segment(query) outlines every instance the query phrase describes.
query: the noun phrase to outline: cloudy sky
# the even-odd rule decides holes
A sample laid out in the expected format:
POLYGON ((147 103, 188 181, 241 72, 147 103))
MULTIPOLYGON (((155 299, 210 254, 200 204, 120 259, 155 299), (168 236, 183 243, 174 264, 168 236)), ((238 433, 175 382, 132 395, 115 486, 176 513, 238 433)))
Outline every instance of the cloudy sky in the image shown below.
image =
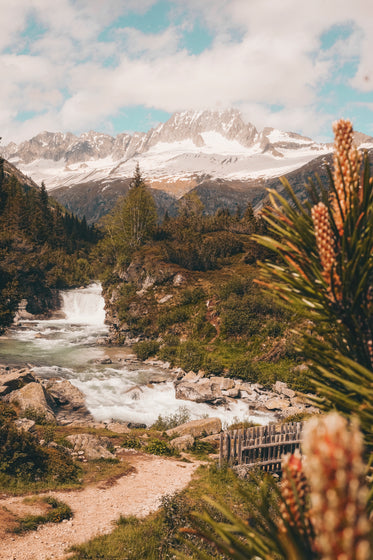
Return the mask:
POLYGON ((112 134, 125 131, 147 130, 176 111, 188 109, 220 109, 235 107, 241 110, 245 119, 257 127, 270 126, 301 133, 320 140, 331 138, 331 122, 342 116, 351 118, 356 129, 373 136, 373 0, 29 0, 0 0, 1 9, 0 28, 0 134, 3 144, 28 138, 44 130, 80 132, 94 129, 112 134))

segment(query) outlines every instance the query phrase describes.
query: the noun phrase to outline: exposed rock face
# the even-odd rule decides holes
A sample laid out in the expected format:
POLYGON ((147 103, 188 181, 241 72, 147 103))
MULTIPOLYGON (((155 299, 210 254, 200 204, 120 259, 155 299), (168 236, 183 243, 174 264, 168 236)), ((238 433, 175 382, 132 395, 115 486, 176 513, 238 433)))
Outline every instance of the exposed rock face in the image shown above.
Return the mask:
POLYGON ((26 432, 30 432, 34 431, 35 423, 35 421, 27 418, 20 418, 16 420, 15 420, 14 424, 18 430, 24 431, 26 432))
POLYGON ((98 438, 90 434, 82 434, 71 435, 66 438, 73 446, 73 453, 82 456, 88 460, 94 460, 102 458, 116 458, 108 449, 111 445, 109 438, 98 438))
POLYGON ((24 411, 31 409, 44 416, 47 422, 55 423, 56 419, 52 410, 47 401, 47 396, 41 384, 36 382, 31 382, 20 389, 12 392, 6 399, 10 402, 17 402, 21 410, 24 411))
POLYGON ((222 429, 222 424, 220 418, 209 418, 205 419, 194 420, 183 424, 167 431, 167 435, 172 436, 176 434, 181 435, 190 435, 194 437, 198 437, 204 435, 220 433, 222 429))

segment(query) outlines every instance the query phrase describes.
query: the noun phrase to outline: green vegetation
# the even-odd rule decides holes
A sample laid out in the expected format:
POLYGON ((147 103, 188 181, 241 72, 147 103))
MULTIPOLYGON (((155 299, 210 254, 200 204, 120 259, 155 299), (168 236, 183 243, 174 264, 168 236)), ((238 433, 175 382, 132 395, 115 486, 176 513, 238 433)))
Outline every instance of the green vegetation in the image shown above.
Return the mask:
POLYGON ((91 267, 87 259, 89 250, 97 240, 98 234, 95 228, 87 226, 85 219, 80 220, 55 203, 49 198, 44 185, 39 189, 21 185, 17 178, 4 172, 4 160, 0 158, 0 333, 11 323, 19 302, 24 298, 28 300, 27 311, 34 313, 43 313, 57 305, 56 297, 53 290, 81 285, 89 282, 92 277, 91 267))
MULTIPOLYGON (((73 547, 74 553, 70 560, 96 560, 104 558, 108 560, 136 560, 140 559, 155 560, 163 560, 174 557, 174 550, 186 553, 191 560, 196 558, 187 545, 180 537, 180 528, 191 527, 190 520, 191 511, 202 511, 204 507, 203 496, 208 495, 216 499, 223 498, 244 520, 249 517, 250 508, 247 503, 243 503, 241 490, 248 494, 252 503, 256 502, 260 493, 258 487, 245 480, 238 480, 232 471, 213 467, 200 467, 197 475, 186 490, 179 494, 172 496, 168 496, 163 499, 162 507, 157 513, 140 520, 132 517, 119 519, 118 525, 112 533, 95 539, 81 546, 73 547)), ((214 550, 211 545, 198 542, 198 546, 206 552, 213 553, 215 558, 222 558, 214 550)), ((196 542, 195 536, 184 536, 187 541, 196 542)), ((210 509, 216 519, 220 519, 220 515, 210 509)))
POLYGON ((17 519, 17 525, 13 528, 12 532, 17 533, 22 533, 36 530, 41 525, 47 523, 59 523, 65 520, 71 519, 73 515, 70 507, 66 504, 52 497, 41 498, 41 501, 50 506, 45 514, 35 515, 30 515, 17 519))

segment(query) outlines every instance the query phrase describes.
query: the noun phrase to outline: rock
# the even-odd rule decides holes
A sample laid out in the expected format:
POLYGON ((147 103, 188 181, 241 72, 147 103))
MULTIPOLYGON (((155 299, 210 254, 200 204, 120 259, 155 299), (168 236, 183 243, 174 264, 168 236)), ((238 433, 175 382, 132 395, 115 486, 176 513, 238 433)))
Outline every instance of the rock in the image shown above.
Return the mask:
POLYGON ((173 280, 173 284, 176 286, 179 286, 185 283, 186 281, 185 277, 180 273, 178 273, 174 276, 173 280))
POLYGON ((14 424, 17 429, 21 431, 30 432, 34 431, 35 423, 35 421, 27 418, 20 418, 16 420, 15 420, 14 424))
POLYGON ((144 429, 146 428, 146 424, 133 422, 128 422, 128 428, 133 429, 144 429))
POLYGON ((56 419, 50 406, 48 405, 46 395, 43 386, 39 383, 35 382, 31 382, 20 389, 11 393, 7 398, 10 402, 17 402, 22 411, 32 410, 41 415, 44 416, 46 421, 51 423, 55 423, 56 419))
POLYGON ((0 376, 0 397, 8 394, 13 391, 17 390, 30 383, 36 382, 36 379, 32 372, 28 369, 24 368, 19 370, 13 370, 9 372, 5 373, 2 372, 0 376))
POLYGON ((168 294, 166 295, 159 300, 158 303, 161 304, 165 303, 174 297, 173 296, 172 294, 168 294))
POLYGON ((277 381, 273 386, 273 391, 281 395, 284 395, 290 398, 291 398, 295 397, 296 393, 296 392, 288 387, 286 383, 279 381, 277 381))
POLYGON ((65 425, 80 421, 91 422, 94 420, 86 407, 84 394, 68 380, 62 380, 51 379, 47 380, 42 380, 42 383, 47 392, 53 399, 55 405, 54 409, 58 422, 65 425))
POLYGON ((125 394, 129 394, 130 397, 134 400, 139 400, 141 397, 141 393, 143 393, 143 389, 139 386, 137 385, 135 386, 134 386, 125 391, 125 394))
POLYGON ((116 422, 112 422, 108 424, 106 424, 106 429, 112 432, 121 434, 130 432, 130 428, 129 428, 127 423, 116 422))
POLYGON ((184 435, 188 434, 194 437, 198 437, 204 435, 220 433, 222 429, 222 424, 220 418, 208 418, 206 419, 200 419, 191 421, 171 429, 166 432, 169 437, 176 434, 180 435, 184 435))
POLYGON ((209 443, 213 445, 218 448, 219 446, 220 448, 220 434, 218 433, 216 434, 212 434, 201 439, 201 441, 209 443))
POLYGON ((222 395, 227 396, 231 398, 236 398, 240 397, 240 389, 238 388, 231 388, 233 389, 226 390, 222 390, 222 395))
POLYGON ((281 398, 275 398, 277 397, 269 399, 265 403, 264 401, 264 406, 269 410, 283 410, 289 407, 290 405, 289 401, 281 398))
POLYGON ((203 376, 203 374, 192 372, 194 371, 190 371, 184 375, 182 381, 191 382, 196 382, 200 380, 203 376))
POLYGON ((214 376, 216 377, 211 377, 209 378, 210 382, 217 385, 220 389, 221 390, 229 390, 235 387, 235 380, 233 379, 222 377, 218 377, 214 376))
POLYGON ((73 452, 78 453, 78 455, 83 456, 89 460, 94 460, 102 458, 107 459, 116 457, 109 451, 108 447, 111 447, 111 443, 108 438, 98 437, 85 433, 81 434, 76 434, 65 437, 73 446, 73 452))
POLYGON ((188 449, 193 446, 194 442, 194 438, 191 434, 188 434, 177 437, 170 442, 170 447, 171 447, 179 451, 183 451, 188 449))
POLYGON ((184 382, 184 380, 175 384, 175 395, 177 399, 190 400, 198 403, 207 402, 216 404, 224 403, 225 399, 221 392, 220 387, 218 384, 211 383, 210 379, 206 378, 205 379, 201 379, 196 382, 184 382))

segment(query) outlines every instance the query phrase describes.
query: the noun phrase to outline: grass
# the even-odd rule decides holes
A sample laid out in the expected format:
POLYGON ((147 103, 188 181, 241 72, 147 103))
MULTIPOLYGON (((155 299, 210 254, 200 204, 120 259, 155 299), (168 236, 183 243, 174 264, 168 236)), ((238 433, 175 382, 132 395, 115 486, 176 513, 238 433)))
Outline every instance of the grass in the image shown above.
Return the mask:
POLYGON ((17 519, 17 525, 12 530, 13 533, 22 533, 36 530, 41 525, 47 523, 59 523, 65 520, 71 519, 73 515, 70 507, 66 504, 52 497, 47 497, 38 499, 39 503, 49 506, 45 514, 34 515, 30 515, 17 519))
MULTIPOLYGON (((195 511, 200 512, 207 507, 210 513, 216 517, 217 513, 210 508, 204 501, 204 496, 208 495, 214 500, 223 501, 236 513, 246 519, 249 517, 249 503, 257 498, 258 491, 257 487, 246 480, 239 480, 230 469, 218 469, 214 466, 208 467, 204 466, 199 468, 196 475, 186 490, 174 496, 166 496, 163 500, 161 510, 141 520, 131 517, 121 518, 112 533, 92 540, 82 545, 73 547, 73 554, 69 560, 137 560, 141 559, 154 560, 167 560, 175 557, 172 551, 177 550, 184 553, 190 560, 194 558, 187 544, 181 540, 179 530, 184 527, 190 527, 190 514, 195 511), (245 490, 249 498, 243 501, 241 490, 245 490)), ((209 544, 201 544, 199 540, 199 546, 203 546, 212 554, 216 554, 209 544)), ((184 536, 186 541, 194 537, 184 536)))

